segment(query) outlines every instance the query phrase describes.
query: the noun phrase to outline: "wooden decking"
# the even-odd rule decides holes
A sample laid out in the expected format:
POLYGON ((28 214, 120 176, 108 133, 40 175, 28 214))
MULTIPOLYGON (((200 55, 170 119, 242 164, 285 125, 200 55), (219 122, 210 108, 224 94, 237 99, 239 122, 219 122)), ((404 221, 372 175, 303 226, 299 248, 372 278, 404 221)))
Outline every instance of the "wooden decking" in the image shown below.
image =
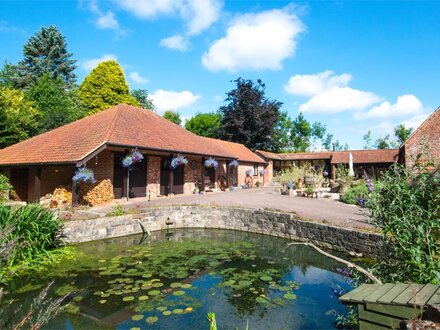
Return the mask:
POLYGON ((360 330, 375 330, 396 329, 400 328, 402 320, 419 318, 426 306, 440 304, 440 286, 431 284, 421 285, 423 284, 365 284, 339 298, 341 302, 348 304, 355 304, 358 306, 359 320, 359 326, 360 330))
POLYGON ((340 297, 340 301, 353 304, 366 303, 374 303, 396 305, 413 307, 416 306, 420 307, 428 305, 440 304, 440 286, 432 284, 365 284, 340 297))

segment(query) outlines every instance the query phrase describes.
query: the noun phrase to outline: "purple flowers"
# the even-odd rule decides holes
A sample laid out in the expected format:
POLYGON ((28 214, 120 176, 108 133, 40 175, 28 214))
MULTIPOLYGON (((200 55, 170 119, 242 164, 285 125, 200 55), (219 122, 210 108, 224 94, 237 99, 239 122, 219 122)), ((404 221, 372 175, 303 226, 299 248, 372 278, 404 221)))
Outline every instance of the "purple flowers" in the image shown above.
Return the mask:
POLYGON ((336 268, 336 271, 342 275, 342 276, 347 277, 352 277, 352 271, 350 269, 344 268, 336 268))
POLYGON ((323 176, 326 177, 330 174, 325 170, 323 172, 323 176))
POLYGON ((142 161, 144 158, 144 156, 136 149, 133 150, 133 151, 122 160, 122 163, 123 167, 130 168, 132 165, 142 161))
POLYGON ((364 173, 365 178, 368 192, 373 192, 374 190, 374 184, 373 184, 371 179, 370 178, 367 174, 368 173, 364 173))
POLYGON ((263 169, 260 171, 260 175, 263 176, 265 175, 266 171, 267 170, 263 169))
POLYGON ((362 207, 365 207, 366 203, 366 200, 362 198, 356 198, 357 203, 362 207))
POLYGON ((232 160, 229 164, 228 166, 233 167, 237 167, 239 164, 240 163, 236 160, 232 160))
POLYGON ((175 169, 176 168, 180 166, 183 166, 188 164, 188 160, 184 157, 180 155, 178 155, 171 160, 171 165, 170 163, 171 168, 175 169))
POLYGON ((249 170, 246 171, 246 176, 250 176, 252 172, 253 171, 249 169, 249 170))
POLYGON ((218 165, 218 162, 212 158, 208 158, 210 159, 205 160, 204 165, 207 168, 213 168, 217 169, 218 165))
POLYGON ((90 169, 84 168, 86 167, 82 167, 78 169, 77 170, 72 178, 73 181, 78 182, 87 182, 94 183, 95 181, 94 176, 94 172, 90 169))

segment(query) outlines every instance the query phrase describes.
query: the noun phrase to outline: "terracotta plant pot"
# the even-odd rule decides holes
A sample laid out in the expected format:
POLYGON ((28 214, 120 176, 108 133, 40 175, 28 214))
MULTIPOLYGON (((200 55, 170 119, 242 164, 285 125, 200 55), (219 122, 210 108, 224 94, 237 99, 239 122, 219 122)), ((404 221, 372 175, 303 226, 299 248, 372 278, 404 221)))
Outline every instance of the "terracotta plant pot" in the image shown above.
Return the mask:
POLYGON ((301 178, 299 178, 297 182, 297 189, 302 189, 303 183, 301 178))

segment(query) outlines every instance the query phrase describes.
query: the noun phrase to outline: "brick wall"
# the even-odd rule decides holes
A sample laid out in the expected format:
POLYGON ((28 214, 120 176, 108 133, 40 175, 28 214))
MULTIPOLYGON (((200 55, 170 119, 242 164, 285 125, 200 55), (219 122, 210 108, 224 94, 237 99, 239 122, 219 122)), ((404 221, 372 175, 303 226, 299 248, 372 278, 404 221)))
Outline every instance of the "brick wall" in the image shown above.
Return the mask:
POLYGON ((108 150, 105 150, 98 154, 97 158, 95 157, 90 160, 86 164, 87 168, 94 170, 95 180, 100 181, 106 179, 110 179, 113 185, 114 167, 114 159, 113 161, 114 154, 108 150))
POLYGON ((405 156, 405 165, 409 168, 413 167, 416 161, 418 155, 422 153, 425 149, 425 147, 428 147, 428 152, 430 157, 436 159, 437 162, 440 163, 440 107, 423 123, 410 139, 406 142, 404 148, 405 156))
POLYGON ((184 194, 192 194, 196 186, 201 185, 202 177, 202 172, 203 168, 202 163, 202 159, 195 157, 187 157, 188 163, 184 169, 184 194))
POLYGON ((246 172, 246 171, 250 170, 251 172, 251 178, 252 176, 254 187, 257 182, 259 182, 261 186, 262 184, 263 186, 263 178, 260 174, 261 170, 264 168, 263 164, 258 164, 258 175, 256 176, 252 175, 254 174, 254 163, 252 163, 240 162, 238 168, 238 186, 245 184, 246 172))
POLYGON ((156 197, 161 194, 160 193, 160 166, 161 158, 158 156, 148 156, 147 159, 147 193, 149 192, 151 197, 156 197))

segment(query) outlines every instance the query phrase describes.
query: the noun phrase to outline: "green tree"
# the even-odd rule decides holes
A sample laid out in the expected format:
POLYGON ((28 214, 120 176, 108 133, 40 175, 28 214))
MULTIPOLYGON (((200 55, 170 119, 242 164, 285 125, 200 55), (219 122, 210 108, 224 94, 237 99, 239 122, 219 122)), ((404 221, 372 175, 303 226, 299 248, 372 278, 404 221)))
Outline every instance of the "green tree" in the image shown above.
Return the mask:
POLYGON ((220 126, 221 116, 219 113, 198 113, 190 119, 185 123, 185 128, 190 131, 198 135, 213 138, 218 138, 219 136, 218 131, 220 126))
POLYGON ((411 135, 413 131, 413 129, 411 128, 406 128, 404 124, 398 124, 394 129, 394 134, 397 139, 397 143, 399 146, 403 144, 411 135))
POLYGON ((52 78, 47 74, 39 78, 26 94, 26 99, 33 101, 34 105, 39 111, 41 118, 39 122, 39 133, 45 132, 83 117, 85 111, 82 103, 75 89, 71 90, 66 90, 64 87, 64 82, 59 78, 52 78))
POLYGON ((178 125, 180 125, 182 122, 182 120, 179 113, 171 110, 167 110, 162 117, 178 125))
POLYGON ((139 103, 141 107, 145 109, 154 111, 155 109, 155 107, 152 100, 148 97, 148 91, 143 89, 135 89, 137 90, 132 90, 130 93, 139 103))
POLYGON ((37 134, 39 114, 38 110, 33 106, 33 102, 26 100, 22 91, 14 89, 9 89, 4 87, 0 87, 0 149, 21 141, 37 134))
POLYGON ((333 134, 327 133, 324 139, 323 140, 322 145, 325 150, 330 151, 333 149, 332 143, 334 136, 333 134))
POLYGON ((365 141, 364 149, 372 149, 373 147, 372 135, 371 130, 367 130, 369 131, 363 136, 363 140, 365 141))
POLYGON ((290 117, 286 111, 280 111, 280 112, 277 124, 275 128, 274 135, 274 143, 272 151, 277 152, 288 152, 293 150, 291 138, 290 138, 293 125, 292 121, 290 117))
POLYGON ((265 84, 259 79, 255 84, 253 81, 239 78, 234 81, 236 83, 236 87, 228 93, 226 99, 227 105, 220 107, 219 111, 222 116, 219 132, 219 136, 224 140, 241 143, 252 149, 257 149, 272 150, 277 147, 277 141, 274 140, 276 126, 278 122, 282 103, 276 100, 270 100, 265 95, 265 84))
POLYGON ((13 65, 9 63, 5 62, 1 70, 0 71, 0 87, 14 88, 19 85, 18 82, 19 78, 18 73, 16 66, 13 65))
POLYGON ((375 147, 378 149, 390 149, 392 146, 392 142, 389 135, 386 135, 386 136, 382 138, 378 138, 375 143, 375 147))
POLYGON ((139 106, 139 102, 129 93, 129 88, 122 69, 116 61, 111 60, 109 61, 101 62, 98 66, 94 68, 90 74, 86 77, 80 86, 79 93, 87 110, 87 116, 101 111, 115 105, 123 103, 131 105, 139 106))
POLYGON ((18 86, 22 88, 27 89, 41 77, 48 74, 51 78, 56 78, 61 79, 66 87, 70 88, 74 85, 76 77, 74 73, 76 60, 71 59, 73 54, 67 51, 67 43, 65 38, 61 33, 56 26, 52 25, 48 27, 42 27, 34 36, 30 37, 26 44, 24 45, 23 50, 24 59, 20 62, 16 68, 19 74, 18 86))
POLYGON ((318 140, 323 140, 323 142, 332 143, 324 139, 329 139, 329 136, 326 136, 326 126, 320 122, 316 122, 312 124, 305 118, 301 111, 293 121, 293 125, 291 131, 291 138, 292 142, 293 150, 297 152, 303 152, 308 151, 312 144, 318 140))

